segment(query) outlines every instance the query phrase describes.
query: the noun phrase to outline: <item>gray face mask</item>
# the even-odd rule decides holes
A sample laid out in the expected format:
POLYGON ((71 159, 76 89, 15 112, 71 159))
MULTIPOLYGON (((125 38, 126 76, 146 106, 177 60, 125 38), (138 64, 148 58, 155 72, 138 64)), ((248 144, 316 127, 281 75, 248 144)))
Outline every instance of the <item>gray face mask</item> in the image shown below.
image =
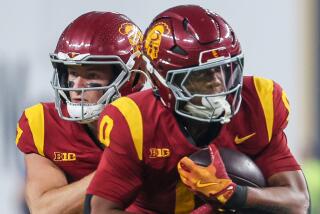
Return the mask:
MULTIPOLYGON (((113 101, 117 98, 121 96, 119 89, 126 83, 130 76, 129 67, 123 62, 119 56, 96 56, 85 54, 83 56, 79 55, 76 60, 74 58, 70 59, 66 58, 66 54, 60 53, 51 55, 51 60, 54 65, 72 65, 76 64, 80 65, 85 64, 102 64, 115 65, 121 68, 121 70, 118 75, 108 86, 102 86, 98 83, 90 83, 83 88, 72 88, 74 83, 71 81, 63 83, 60 82, 58 66, 54 66, 55 69, 51 84, 55 92, 55 105, 60 117, 65 120, 72 121, 76 121, 82 123, 88 123, 98 119, 100 113, 103 109, 105 105, 113 101), (103 92, 97 103, 85 103, 83 96, 84 93, 93 90, 99 90, 103 92), (76 103, 71 102, 69 95, 70 91, 76 91, 82 94, 80 102, 76 103), (65 104, 68 114, 67 114, 62 109, 65 104)), ((128 62, 130 64, 132 60, 131 57, 128 62)), ((135 55, 131 55, 133 59, 135 55)))
POLYGON ((231 117, 237 113, 240 107, 241 100, 242 74, 242 65, 241 63, 242 55, 231 58, 227 58, 220 61, 208 63, 193 67, 182 69, 168 71, 166 79, 166 85, 172 92, 175 97, 175 111, 176 113, 185 117, 205 122, 216 122, 225 123, 229 122, 231 117))

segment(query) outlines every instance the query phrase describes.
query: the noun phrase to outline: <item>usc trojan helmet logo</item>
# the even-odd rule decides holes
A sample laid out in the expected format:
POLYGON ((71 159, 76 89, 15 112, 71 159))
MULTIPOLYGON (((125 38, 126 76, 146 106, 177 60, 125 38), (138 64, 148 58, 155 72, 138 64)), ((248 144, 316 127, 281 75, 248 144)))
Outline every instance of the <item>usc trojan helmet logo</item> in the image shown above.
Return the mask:
POLYGON ((164 34, 170 33, 170 30, 167 24, 163 22, 159 22, 150 29, 146 37, 145 46, 146 52, 147 50, 147 55, 153 60, 157 58, 158 58, 159 47, 160 47, 162 36, 164 34))
POLYGON ((124 23, 120 25, 119 32, 123 35, 127 35, 129 42, 133 47, 134 48, 133 52, 140 51, 141 49, 143 36, 142 33, 139 28, 131 23, 124 23))

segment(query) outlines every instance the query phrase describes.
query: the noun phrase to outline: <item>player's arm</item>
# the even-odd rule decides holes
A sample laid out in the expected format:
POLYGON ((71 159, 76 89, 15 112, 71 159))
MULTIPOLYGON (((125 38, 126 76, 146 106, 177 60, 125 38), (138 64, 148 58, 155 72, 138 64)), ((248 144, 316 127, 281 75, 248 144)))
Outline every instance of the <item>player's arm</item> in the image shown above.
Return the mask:
POLYGON ((307 213, 309 206, 309 198, 306 183, 302 172, 298 170, 294 171, 285 171, 272 174, 268 179, 268 187, 264 188, 254 188, 237 185, 231 180, 227 174, 218 151, 215 145, 209 145, 211 162, 207 167, 198 165, 189 158, 185 157, 179 162, 178 169, 182 182, 188 186, 191 190, 205 198, 209 204, 214 204, 218 202, 224 207, 237 210, 243 208, 253 208, 258 211, 267 211, 267 213, 307 213))
POLYGON ((91 200, 90 205, 92 208, 86 210, 85 214, 90 214, 88 213, 95 214, 100 214, 108 213, 113 214, 130 213, 122 210, 124 209, 121 205, 114 202, 110 201, 98 196, 92 196, 91 200))
MULTIPOLYGON (((272 93, 273 100, 272 105, 273 112, 269 110, 264 110, 265 115, 269 116, 269 121, 270 123, 270 115, 273 115, 273 128, 270 127, 267 132, 270 138, 268 144, 255 161, 259 167, 259 168, 263 170, 265 175, 268 179, 268 188, 258 189, 252 188, 248 188, 248 195, 246 205, 252 207, 256 207, 262 210, 266 210, 272 213, 307 213, 310 205, 309 202, 309 196, 306 181, 300 168, 290 151, 287 144, 287 139, 284 132, 289 120, 290 105, 286 94, 280 86, 280 85, 270 80, 270 87, 272 82, 273 89, 271 93, 267 89, 263 94, 260 90, 260 94, 267 97, 272 93)), ((262 79, 256 78, 256 84, 262 83, 260 84, 268 85, 268 81, 262 79)), ((261 101, 262 105, 267 109, 270 104, 267 104, 261 101)), ((270 124, 266 118, 266 126, 271 125, 270 124)))
POLYGON ((27 203, 31 213, 71 213, 82 213, 82 211, 86 189, 93 175, 93 173, 72 184, 68 184, 65 174, 53 163, 49 160, 37 154, 25 154, 25 161, 27 173, 26 182, 26 189, 25 194, 27 203))
POLYGON ((267 211, 271 213, 296 213, 298 214, 307 213, 309 206, 309 197, 305 179, 301 171, 288 171, 277 173, 268 178, 268 188, 254 188, 248 187, 247 199, 245 205, 247 207, 253 207, 259 210, 263 211, 267 211))

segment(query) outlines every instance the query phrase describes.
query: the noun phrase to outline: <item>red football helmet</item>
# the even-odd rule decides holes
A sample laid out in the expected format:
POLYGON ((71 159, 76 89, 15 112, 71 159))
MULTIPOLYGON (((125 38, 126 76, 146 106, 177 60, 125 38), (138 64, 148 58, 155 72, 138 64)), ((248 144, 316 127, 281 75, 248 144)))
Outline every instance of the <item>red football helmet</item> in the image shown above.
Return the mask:
POLYGON ((158 89, 161 99, 166 106, 183 116, 201 121, 226 123, 239 109, 241 101, 242 72, 243 68, 243 57, 239 41, 237 39, 234 32, 226 21, 219 15, 195 5, 184 5, 171 8, 161 13, 155 17, 147 29, 144 37, 143 50, 148 72, 158 89), (209 83, 213 85, 215 81, 219 81, 219 88, 212 90, 215 86, 211 86, 211 91, 206 88, 209 83), (218 80, 210 80, 214 75, 218 80))
POLYGON ((134 73, 130 74, 130 70, 136 68, 141 61, 140 52, 142 44, 142 33, 138 26, 133 23, 129 18, 122 14, 110 12, 90 12, 80 16, 71 23, 63 32, 58 42, 54 53, 50 54, 51 61, 54 68, 54 74, 51 83, 55 91, 56 100, 55 104, 61 118, 68 120, 86 123, 96 119, 99 115, 104 106, 117 98, 121 95, 125 95, 140 90, 144 83, 144 78, 140 74, 134 73), (96 65, 107 64, 112 65, 113 71, 116 76, 111 84, 101 87, 93 86, 89 86, 85 88, 68 88, 67 75, 67 65, 96 65), (103 94, 97 103, 84 103, 83 99, 80 103, 72 103, 69 96, 69 91, 81 91, 83 93, 89 90, 102 90, 103 94), (66 104, 68 114, 61 109, 66 104))

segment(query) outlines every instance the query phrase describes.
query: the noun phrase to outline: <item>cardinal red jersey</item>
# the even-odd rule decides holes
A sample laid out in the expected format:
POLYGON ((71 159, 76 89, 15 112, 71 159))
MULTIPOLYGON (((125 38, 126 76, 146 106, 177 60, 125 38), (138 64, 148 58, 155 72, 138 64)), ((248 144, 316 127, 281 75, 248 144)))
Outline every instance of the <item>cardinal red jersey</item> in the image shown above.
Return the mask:
MULTIPOLYGON (((103 155, 97 171, 88 189, 88 193, 102 197, 113 202, 121 204, 126 207, 133 203, 127 210, 140 213, 188 213, 195 208, 195 202, 193 194, 189 192, 179 180, 177 169, 177 164, 180 159, 195 152, 198 148, 191 144, 181 130, 173 113, 163 106, 160 99, 156 98, 151 90, 147 90, 118 99, 104 110, 100 117, 99 124, 99 139, 107 146, 103 155)), ((267 178, 275 173, 284 171, 299 170, 299 166, 288 148, 286 137, 283 131, 288 122, 289 106, 285 92, 279 86, 271 80, 255 77, 244 77, 242 96, 243 100, 239 111, 228 123, 223 125, 218 135, 211 143, 243 152, 252 158, 267 178)))
POLYGON ((96 169, 103 151, 92 139, 85 130, 84 125, 74 122, 67 121, 60 118, 55 108, 54 103, 40 103, 25 110, 22 115, 17 126, 16 144, 21 151, 26 154, 34 153, 47 158, 56 164, 66 175, 68 182, 72 182, 78 180, 94 171, 96 169))

